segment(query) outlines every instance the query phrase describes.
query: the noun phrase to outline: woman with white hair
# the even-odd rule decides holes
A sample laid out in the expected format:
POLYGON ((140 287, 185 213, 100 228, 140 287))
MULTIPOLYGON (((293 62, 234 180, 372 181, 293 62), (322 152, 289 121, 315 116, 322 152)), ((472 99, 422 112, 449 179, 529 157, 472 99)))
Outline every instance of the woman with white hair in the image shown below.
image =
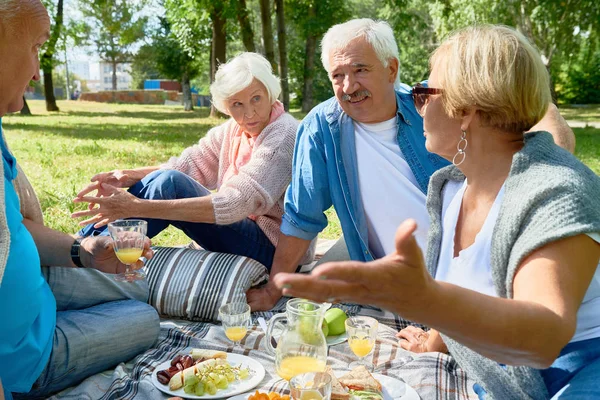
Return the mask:
POLYGON ((215 107, 232 118, 212 129, 195 145, 186 149, 179 157, 172 158, 165 165, 107 172, 92 176, 92 183, 80 192, 74 201, 90 203, 90 210, 75 212, 72 217, 91 217, 80 224, 89 224, 78 233, 82 236, 107 234, 106 224, 117 219, 140 217, 148 221, 148 236, 152 238, 171 224, 184 232, 204 249, 247 256, 260 262, 270 269, 277 243, 283 210, 283 195, 291 179, 292 157, 298 121, 284 111, 283 105, 277 99, 281 91, 279 80, 273 74, 269 63, 263 56, 253 53, 242 53, 227 63, 220 66, 210 89, 215 107), (86 195, 96 189, 96 197, 86 195))

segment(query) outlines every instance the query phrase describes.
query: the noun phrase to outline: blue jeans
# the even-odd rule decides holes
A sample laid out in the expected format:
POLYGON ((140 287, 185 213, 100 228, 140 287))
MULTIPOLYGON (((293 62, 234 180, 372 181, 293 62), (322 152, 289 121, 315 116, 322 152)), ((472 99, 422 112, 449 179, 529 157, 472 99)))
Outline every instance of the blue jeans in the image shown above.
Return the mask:
POLYGON ((43 273, 56 298, 57 308, 57 318, 52 350, 49 361, 29 393, 13 393, 14 399, 26 399, 45 398, 54 393, 77 384, 88 377, 127 361, 151 347, 157 340, 160 328, 159 319, 156 310, 147 304, 148 294, 148 285, 146 281, 139 281, 132 283, 115 281, 112 275, 102 273, 96 270, 54 267, 49 268, 45 267, 43 273))
MULTIPOLYGON (((600 337, 571 343, 564 347, 559 356, 549 368, 540 371, 552 400, 585 400, 600 399, 600 357, 600 337)), ((478 384, 475 384, 473 388, 480 399, 484 399, 486 394, 485 390, 478 384)))
MULTIPOLYGON (((145 219, 148 223, 148 235, 151 239, 170 225, 175 226, 206 250, 241 255, 254 259, 271 269, 275 247, 256 223, 248 217, 243 220, 229 225, 222 225, 158 219, 145 219)), ((209 190, 187 175, 175 170, 160 170, 149 174, 139 182, 129 188, 129 192, 139 198, 153 200, 165 200, 186 198, 203 197, 211 194, 209 190)), ((91 224, 78 231, 78 235, 82 236, 99 235, 108 235, 107 226, 95 229, 91 224)))

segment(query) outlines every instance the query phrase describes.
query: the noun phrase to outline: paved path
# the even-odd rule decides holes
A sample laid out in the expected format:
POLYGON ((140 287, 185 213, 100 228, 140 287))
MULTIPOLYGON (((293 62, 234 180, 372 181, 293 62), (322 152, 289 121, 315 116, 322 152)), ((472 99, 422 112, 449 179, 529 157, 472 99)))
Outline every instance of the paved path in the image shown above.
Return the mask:
POLYGON ((572 128, 582 128, 588 126, 600 129, 600 122, 598 121, 581 121, 567 120, 568 125, 572 128))

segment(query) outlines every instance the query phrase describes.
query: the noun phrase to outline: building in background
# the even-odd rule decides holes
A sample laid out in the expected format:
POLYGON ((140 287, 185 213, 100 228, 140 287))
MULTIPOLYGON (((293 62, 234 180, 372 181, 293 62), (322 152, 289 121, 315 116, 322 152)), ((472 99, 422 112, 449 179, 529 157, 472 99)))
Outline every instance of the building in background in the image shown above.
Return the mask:
POLYGON ((69 72, 76 76, 82 80, 88 81, 91 79, 90 68, 90 63, 87 61, 69 61, 69 72))
MULTIPOLYGON (((117 77, 117 90, 128 90, 131 88, 132 78, 130 74, 130 70, 131 64, 127 63, 117 64, 117 69, 116 73, 117 77)), ((104 62, 100 62, 99 66, 101 90, 108 91, 113 89, 112 84, 113 67, 112 64, 104 62)))

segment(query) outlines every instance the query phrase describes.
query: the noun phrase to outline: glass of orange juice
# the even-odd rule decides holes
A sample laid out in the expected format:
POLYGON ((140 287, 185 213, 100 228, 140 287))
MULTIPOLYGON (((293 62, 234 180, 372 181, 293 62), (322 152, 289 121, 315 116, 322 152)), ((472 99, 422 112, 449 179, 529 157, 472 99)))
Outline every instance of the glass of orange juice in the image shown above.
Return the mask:
POLYGON ((219 314, 224 330, 226 337, 234 343, 234 347, 240 344, 241 340, 246 336, 250 322, 250 307, 247 303, 241 302, 231 303, 221 306, 219 310, 219 314))
POLYGON ((290 393, 293 400, 330 400, 332 387, 331 376, 325 372, 310 372, 297 375, 291 378, 289 382, 290 388, 290 393))
POLYGON ((368 370, 372 369, 372 365, 366 363, 365 358, 373 349, 376 340, 378 327, 378 321, 374 318, 363 316, 349 317, 345 322, 347 335, 350 348, 355 355, 359 357, 359 361, 352 363, 348 366, 352 369, 359 365, 364 365, 368 370))
POLYGON ((116 256, 122 263, 126 265, 126 270, 124 273, 115 275, 115 280, 131 282, 145 278, 145 273, 141 270, 131 270, 131 266, 142 256, 147 229, 147 221, 136 219, 118 220, 108 224, 108 231, 113 241, 113 245, 116 256))

